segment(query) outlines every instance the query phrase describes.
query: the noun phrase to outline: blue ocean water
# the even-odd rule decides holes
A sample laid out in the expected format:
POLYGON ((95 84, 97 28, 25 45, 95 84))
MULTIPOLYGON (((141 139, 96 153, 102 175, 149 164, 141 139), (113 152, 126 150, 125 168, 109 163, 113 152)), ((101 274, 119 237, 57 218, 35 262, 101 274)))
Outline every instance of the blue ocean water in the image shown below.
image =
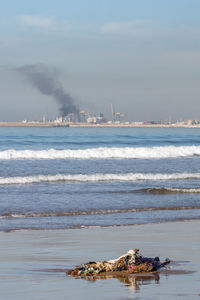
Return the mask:
POLYGON ((21 229, 40 229, 73 228, 85 226, 107 226, 163 222, 173 220, 200 218, 200 129, 154 128, 70 128, 64 127, 34 128, 0 127, 0 230, 5 231, 21 229))

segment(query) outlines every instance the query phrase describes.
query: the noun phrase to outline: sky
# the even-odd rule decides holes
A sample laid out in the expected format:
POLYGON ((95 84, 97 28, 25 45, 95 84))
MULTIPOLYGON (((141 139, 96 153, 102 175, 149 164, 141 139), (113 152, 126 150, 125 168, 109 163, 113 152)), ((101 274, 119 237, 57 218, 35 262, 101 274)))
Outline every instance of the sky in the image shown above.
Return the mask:
POLYGON ((19 70, 28 67, 40 66, 52 75, 56 81, 80 109, 97 114, 102 113, 111 120, 111 113, 110 104, 114 104, 115 110, 125 114, 124 120, 134 121, 200 119, 199 103, 200 97, 200 20, 199 16, 200 6, 199 0, 60 0, 36 0, 32 1, 22 0, 0 0, 1 5, 0 16, 0 121, 41 120, 44 113, 49 120, 59 115, 59 105, 51 95, 43 93, 26 78, 19 70))

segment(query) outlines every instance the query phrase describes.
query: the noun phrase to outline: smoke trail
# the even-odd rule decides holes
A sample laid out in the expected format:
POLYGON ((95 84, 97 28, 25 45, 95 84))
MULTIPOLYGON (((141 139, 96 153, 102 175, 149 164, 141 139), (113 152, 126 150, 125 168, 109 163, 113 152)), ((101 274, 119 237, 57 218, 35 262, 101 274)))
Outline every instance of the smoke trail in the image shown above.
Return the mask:
POLYGON ((21 67, 17 68, 17 70, 25 76, 31 84, 34 87, 40 92, 45 95, 47 95, 52 96, 54 100, 58 103, 59 107, 59 110, 62 116, 62 117, 66 116, 71 113, 78 113, 79 109, 78 108, 74 103, 74 101, 70 94, 66 92, 62 86, 62 85, 55 76, 55 74, 52 69, 50 69, 45 66, 41 64, 36 64, 38 65, 25 65, 21 67))

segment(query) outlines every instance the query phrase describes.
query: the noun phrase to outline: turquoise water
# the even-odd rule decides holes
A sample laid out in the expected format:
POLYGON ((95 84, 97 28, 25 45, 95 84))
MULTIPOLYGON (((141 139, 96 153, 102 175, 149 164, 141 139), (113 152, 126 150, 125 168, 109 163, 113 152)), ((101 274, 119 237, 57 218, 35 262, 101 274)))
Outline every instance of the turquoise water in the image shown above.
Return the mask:
POLYGON ((196 129, 108 128, 18 128, 0 128, 0 231, 7 231, 21 229, 46 229, 73 228, 85 226, 108 226, 149 223, 183 219, 200 219, 200 213, 200 168, 200 130, 196 129))

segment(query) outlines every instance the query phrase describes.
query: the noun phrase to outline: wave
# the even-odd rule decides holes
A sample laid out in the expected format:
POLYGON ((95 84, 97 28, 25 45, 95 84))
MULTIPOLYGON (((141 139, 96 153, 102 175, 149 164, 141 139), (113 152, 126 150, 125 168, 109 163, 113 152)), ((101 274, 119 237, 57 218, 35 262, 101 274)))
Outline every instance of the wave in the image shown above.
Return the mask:
POLYGON ((200 189, 199 187, 197 188, 148 188, 135 191, 137 192, 146 193, 158 194, 162 194, 179 193, 200 193, 200 189))
POLYGON ((9 218, 33 218, 60 217, 71 216, 92 215, 106 215, 113 214, 128 213, 156 211, 166 211, 187 210, 193 210, 200 209, 200 206, 174 206, 172 207, 153 207, 139 208, 119 209, 110 209, 87 211, 57 212, 51 212, 31 213, 23 213, 19 214, 13 213, 7 213, 0 215, 0 219, 9 218))
POLYGON ((72 149, 58 150, 54 149, 42 150, 18 150, 12 149, 0 151, 0 160, 22 160, 55 159, 126 159, 137 158, 142 159, 165 158, 172 158, 183 157, 200 156, 200 146, 162 146, 160 147, 137 147, 139 148, 125 147, 120 148, 114 147, 89 148, 87 149, 72 149))
MULTIPOLYGON (((157 174, 151 173, 132 173, 114 174, 110 174, 97 173, 93 174, 67 174, 45 175, 24 176, 6 177, 0 177, 0 185, 19 184, 28 184, 44 182, 62 182, 62 181, 71 183, 75 182, 100 182, 107 181, 105 182, 116 181, 158 181, 177 180, 200 179, 200 173, 175 173, 169 174, 155 173, 157 174)), ((171 190, 180 190, 178 189, 145 189, 139 191, 146 191, 151 192, 155 191, 159 192, 171 190)), ((194 188, 189 190, 195 190, 194 188)), ((187 189, 182 189, 185 190, 187 189)))

